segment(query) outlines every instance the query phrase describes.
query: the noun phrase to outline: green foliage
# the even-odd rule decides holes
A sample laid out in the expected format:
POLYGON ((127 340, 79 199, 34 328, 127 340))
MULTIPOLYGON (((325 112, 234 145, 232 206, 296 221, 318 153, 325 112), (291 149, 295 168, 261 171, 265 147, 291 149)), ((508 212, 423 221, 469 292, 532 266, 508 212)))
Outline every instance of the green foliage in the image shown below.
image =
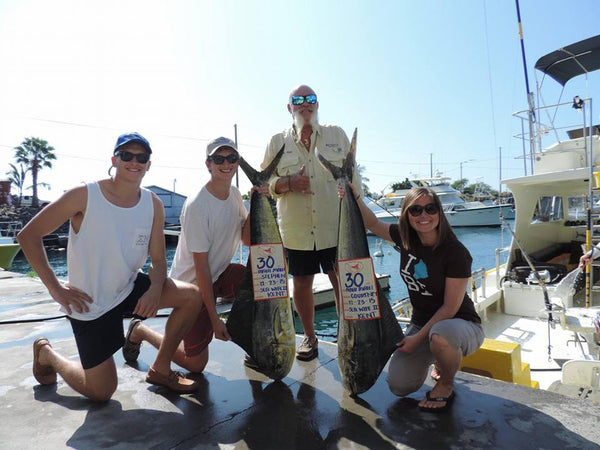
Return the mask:
POLYGON ((25 187, 25 183, 26 175, 30 168, 24 168, 23 164, 19 164, 19 168, 16 167, 16 165, 9 163, 11 170, 6 173, 10 182, 17 188, 19 200, 18 203, 20 205, 25 187))
POLYGON ((461 179, 457 180, 455 180, 451 185, 451 187, 461 192, 464 190, 468 182, 468 179, 464 178, 461 179))
POLYGON ((412 186, 408 178, 405 178, 405 180, 401 182, 396 182, 391 185, 391 189, 394 191, 406 189, 410 189, 413 187, 412 186))
POLYGON ((14 148, 15 152, 15 158, 18 163, 24 165, 27 171, 31 171, 33 181, 32 184, 32 206, 37 207, 39 204, 38 191, 38 173, 44 168, 52 168, 52 161, 56 160, 53 147, 48 144, 48 142, 42 139, 33 137, 28 137, 22 142, 20 146, 14 148))
POLYGON ((364 176, 363 172, 365 171, 366 167, 359 164, 358 163, 357 168, 357 169, 361 179, 362 189, 363 196, 372 196, 370 192, 370 190, 367 184, 366 183, 370 181, 368 177, 364 176))

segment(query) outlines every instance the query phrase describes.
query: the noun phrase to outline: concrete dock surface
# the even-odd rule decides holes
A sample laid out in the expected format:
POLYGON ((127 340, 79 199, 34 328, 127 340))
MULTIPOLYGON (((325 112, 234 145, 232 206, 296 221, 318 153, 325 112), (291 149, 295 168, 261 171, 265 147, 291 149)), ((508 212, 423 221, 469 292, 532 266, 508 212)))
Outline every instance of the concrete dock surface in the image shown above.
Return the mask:
MULTIPOLYGON (((350 397, 341 385, 335 344, 320 342, 318 359, 308 362, 296 362, 287 377, 277 383, 243 365, 244 351, 233 343, 213 340, 210 346, 210 361, 204 373, 191 376, 200 382, 200 389, 194 394, 178 395, 144 382, 144 376, 157 352, 144 343, 137 365, 125 364, 120 351, 115 354, 120 385, 110 402, 100 404, 91 402, 75 392, 59 377, 56 386, 39 386, 32 375, 32 343, 38 336, 46 336, 61 354, 77 359, 77 352, 69 323, 65 318, 51 318, 61 315, 42 284, 36 279, 3 272, 0 276, 0 359, 2 366, 0 377, 0 448, 5 449, 44 448, 205 449, 329 449, 333 448, 372 449, 412 448, 421 449, 568 449, 600 449, 600 406, 596 403, 577 400, 546 391, 536 390, 460 372, 455 383, 456 398, 450 410, 437 414, 419 411, 417 403, 431 387, 431 380, 419 391, 406 398, 397 398, 388 390, 385 370, 370 390, 356 398, 350 397)), ((164 317, 146 321, 151 327, 164 329, 164 317)))

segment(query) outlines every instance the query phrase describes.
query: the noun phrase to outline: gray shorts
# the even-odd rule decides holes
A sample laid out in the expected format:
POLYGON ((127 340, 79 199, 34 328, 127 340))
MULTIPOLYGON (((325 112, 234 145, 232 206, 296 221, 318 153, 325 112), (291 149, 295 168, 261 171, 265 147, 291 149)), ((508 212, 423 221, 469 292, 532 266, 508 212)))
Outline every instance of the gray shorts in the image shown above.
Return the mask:
MULTIPOLYGON (((438 334, 447 340, 449 344, 466 356, 476 351, 482 344, 485 336, 481 324, 461 319, 455 318, 440 321, 433 326, 429 333, 428 339, 422 342, 413 353, 408 354, 396 350, 391 357, 387 380, 391 391, 396 395, 404 396, 416 391, 424 384, 430 366, 435 359, 430 350, 429 342, 432 334, 438 334)), ((407 332, 407 336, 416 334, 422 327, 410 323, 407 332)))

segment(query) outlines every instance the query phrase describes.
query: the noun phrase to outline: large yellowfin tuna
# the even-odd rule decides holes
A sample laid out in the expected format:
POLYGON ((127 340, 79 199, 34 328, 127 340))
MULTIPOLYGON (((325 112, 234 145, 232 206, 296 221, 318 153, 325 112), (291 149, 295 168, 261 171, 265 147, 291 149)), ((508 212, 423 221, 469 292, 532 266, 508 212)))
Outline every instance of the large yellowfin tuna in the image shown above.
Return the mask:
MULTIPOLYGON (((227 320, 227 328, 234 342, 244 349, 254 360, 258 366, 258 370, 273 379, 280 380, 288 374, 293 364, 295 352, 295 332, 287 282, 287 272, 280 233, 270 199, 254 191, 251 196, 250 205, 251 247, 242 283, 227 320)), ((240 166, 254 186, 259 186, 267 182, 277 166, 284 150, 283 146, 270 165, 262 172, 257 172, 240 156, 240 166)))
POLYGON ((337 269, 340 282, 340 303, 338 307, 338 363, 344 387, 353 395, 365 392, 375 383, 396 346, 403 339, 403 334, 389 303, 385 297, 378 298, 379 284, 375 278, 363 221, 358 204, 348 183, 352 181, 355 162, 357 133, 355 129, 350 150, 341 167, 335 166, 319 154, 319 160, 343 186, 345 194, 341 201, 338 239, 337 262, 337 269))

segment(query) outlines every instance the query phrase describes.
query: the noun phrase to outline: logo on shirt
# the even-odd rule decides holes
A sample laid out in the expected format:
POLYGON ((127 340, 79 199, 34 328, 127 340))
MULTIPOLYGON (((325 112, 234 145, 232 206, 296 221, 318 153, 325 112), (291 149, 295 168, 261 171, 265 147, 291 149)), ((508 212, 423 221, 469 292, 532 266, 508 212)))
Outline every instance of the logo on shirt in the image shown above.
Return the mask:
POLYGON ((408 261, 404 268, 401 269, 400 273, 408 288, 411 291, 417 292, 424 296, 432 296, 432 294, 428 291, 426 286, 418 280, 424 280, 428 278, 428 271, 425 262, 421 260, 416 263, 417 259, 413 254, 408 254, 408 261))
POLYGON ((334 151, 338 152, 342 152, 342 148, 336 143, 328 143, 324 145, 326 146, 326 147, 333 150, 334 151))
POLYGON ((150 236, 148 233, 144 233, 138 232, 138 233, 134 241, 134 245, 137 246, 148 246, 149 242, 150 236))

